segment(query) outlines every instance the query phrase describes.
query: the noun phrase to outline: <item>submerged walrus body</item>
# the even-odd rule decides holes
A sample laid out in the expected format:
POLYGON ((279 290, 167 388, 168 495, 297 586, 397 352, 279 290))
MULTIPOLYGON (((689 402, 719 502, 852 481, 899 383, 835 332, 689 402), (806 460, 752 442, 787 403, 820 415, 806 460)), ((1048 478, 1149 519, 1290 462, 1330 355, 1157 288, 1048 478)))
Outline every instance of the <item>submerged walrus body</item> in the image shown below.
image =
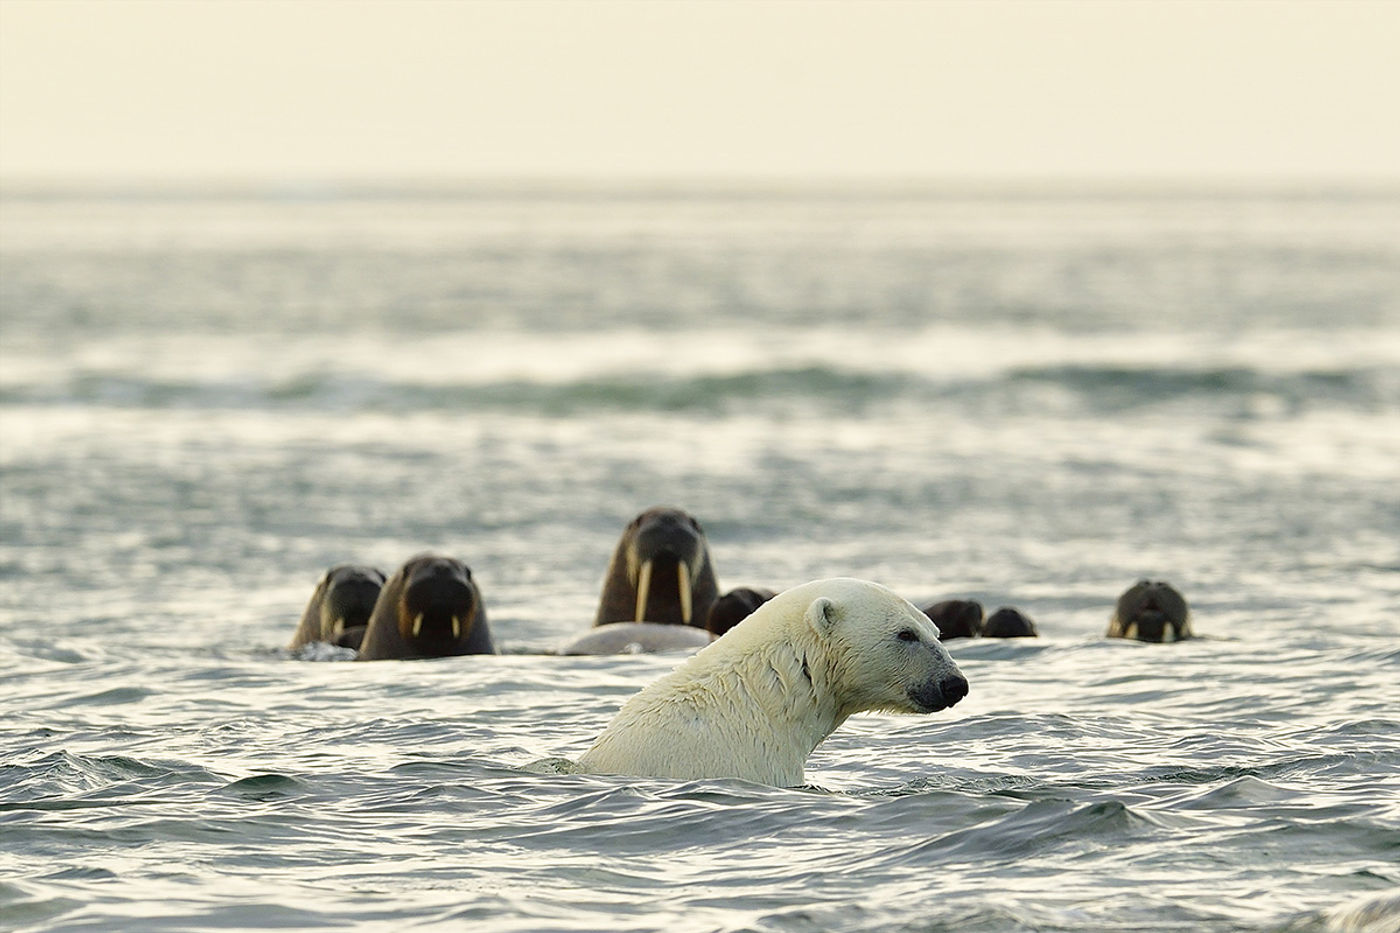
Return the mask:
POLYGON ((639 514, 624 530, 609 563, 592 632, 561 647, 560 654, 602 654, 667 650, 707 644, 710 637, 704 629, 710 609, 718 598, 718 587, 704 532, 696 519, 680 509, 656 507, 639 514), (658 631, 666 626, 692 628, 697 632, 681 634, 658 631), (635 629, 618 628, 619 624, 634 625, 635 629))
POLYGON ((1183 596, 1168 583, 1141 579, 1119 597, 1107 631, 1107 637, 1134 639, 1149 642, 1173 642, 1193 637, 1188 606, 1183 596))
POLYGON ((1038 631, 1034 622, 1031 618, 1013 607, 1001 607, 989 616, 985 621, 982 632, 982 637, 997 638, 1038 637, 1038 631))
POLYGON ((776 595, 774 591, 763 588, 740 587, 731 590, 718 598, 709 611, 706 621, 706 628, 715 637, 722 635, 776 595))
POLYGON ((983 624, 983 606, 975 600, 952 599, 939 602, 921 607, 921 611, 939 628, 941 640, 978 637, 982 632, 983 624))
POLYGON ((385 582, 385 574, 373 567, 347 564, 331 567, 320 580, 308 603, 288 649, 294 651, 314 642, 323 642, 353 649, 359 648, 378 597, 385 582))
POLYGON ((565 655, 596 655, 658 653, 674 651, 693 651, 708 645, 715 637, 708 631, 685 625, 670 625, 645 622, 619 622, 593 627, 588 633, 572 640, 558 651, 565 655))
POLYGON ((451 558, 426 554, 411 559, 386 583, 380 594, 359 651, 359 660, 431 658, 458 655, 496 653, 480 593, 466 564, 451 558))

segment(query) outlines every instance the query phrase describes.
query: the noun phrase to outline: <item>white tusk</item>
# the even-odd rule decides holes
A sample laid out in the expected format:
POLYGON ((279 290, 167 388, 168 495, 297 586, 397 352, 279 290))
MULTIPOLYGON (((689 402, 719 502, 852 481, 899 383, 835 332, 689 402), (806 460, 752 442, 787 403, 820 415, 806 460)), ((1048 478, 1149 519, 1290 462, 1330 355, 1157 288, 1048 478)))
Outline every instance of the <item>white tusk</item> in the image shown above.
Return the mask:
POLYGON ((412 631, 413 637, 418 637, 421 631, 424 616, 421 612, 415 618, 412 631))
POLYGON ((693 609, 689 570, 687 563, 679 562, 677 566, 679 594, 683 624, 690 625, 693 609))
POLYGON ((1175 642, 1175 628, 1169 623, 1163 625, 1162 643, 1166 643, 1175 642))
POLYGON ((335 638, 341 636, 344 632, 345 625, 343 616, 334 620, 332 628, 332 634, 335 638))
POLYGON ((634 622, 644 622, 652 568, 652 561, 646 561, 640 567, 637 586, 637 597, 634 622))
POLYGON ((456 639, 460 638, 461 628, 461 619, 455 615, 452 618, 452 622, 453 638, 456 639))
POLYGON ((1136 622, 1131 622, 1124 630, 1123 637, 1127 639, 1138 639, 1138 627, 1136 622))

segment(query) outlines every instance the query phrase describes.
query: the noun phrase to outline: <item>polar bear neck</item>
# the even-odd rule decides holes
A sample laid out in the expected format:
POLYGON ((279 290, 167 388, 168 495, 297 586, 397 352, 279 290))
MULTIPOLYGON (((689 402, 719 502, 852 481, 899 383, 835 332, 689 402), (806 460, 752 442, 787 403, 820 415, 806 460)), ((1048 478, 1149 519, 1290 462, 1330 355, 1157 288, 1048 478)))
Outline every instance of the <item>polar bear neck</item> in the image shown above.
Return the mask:
MULTIPOLYGON (((783 645, 781 651, 748 654, 738 659, 725 681, 733 680, 733 689, 744 696, 774 724, 781 724, 792 738, 804 761, 817 746, 845 721, 853 710, 844 709, 840 699, 839 681, 834 675, 828 658, 822 658, 802 645, 783 645)), ((734 702, 742 702, 737 695, 734 702)))

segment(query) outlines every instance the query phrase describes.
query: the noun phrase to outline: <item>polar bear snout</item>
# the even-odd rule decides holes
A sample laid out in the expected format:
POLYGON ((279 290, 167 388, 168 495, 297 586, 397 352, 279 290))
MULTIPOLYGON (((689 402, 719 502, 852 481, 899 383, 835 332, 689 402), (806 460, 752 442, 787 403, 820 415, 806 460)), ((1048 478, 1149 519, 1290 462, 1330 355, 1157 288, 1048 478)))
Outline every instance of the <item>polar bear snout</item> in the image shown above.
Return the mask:
POLYGON ((909 697, 920 712, 933 712, 953 706, 969 693, 969 684, 965 677, 959 674, 934 678, 910 690, 909 697))

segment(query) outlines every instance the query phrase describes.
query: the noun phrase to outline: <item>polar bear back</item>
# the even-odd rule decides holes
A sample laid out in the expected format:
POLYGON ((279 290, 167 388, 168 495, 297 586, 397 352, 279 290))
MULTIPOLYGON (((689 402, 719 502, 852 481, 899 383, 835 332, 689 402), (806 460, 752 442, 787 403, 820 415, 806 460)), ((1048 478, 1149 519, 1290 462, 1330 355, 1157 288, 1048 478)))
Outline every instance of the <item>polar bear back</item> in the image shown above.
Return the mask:
POLYGON ((938 640, 937 630, 923 613, 884 587, 860 580, 838 579, 811 582, 775 597, 725 635, 628 700, 578 764, 581 771, 689 779, 734 777, 783 786, 802 784, 804 763, 810 752, 852 713, 870 708, 922 712, 958 701, 962 693, 940 705, 927 706, 928 684, 966 682, 938 640))

